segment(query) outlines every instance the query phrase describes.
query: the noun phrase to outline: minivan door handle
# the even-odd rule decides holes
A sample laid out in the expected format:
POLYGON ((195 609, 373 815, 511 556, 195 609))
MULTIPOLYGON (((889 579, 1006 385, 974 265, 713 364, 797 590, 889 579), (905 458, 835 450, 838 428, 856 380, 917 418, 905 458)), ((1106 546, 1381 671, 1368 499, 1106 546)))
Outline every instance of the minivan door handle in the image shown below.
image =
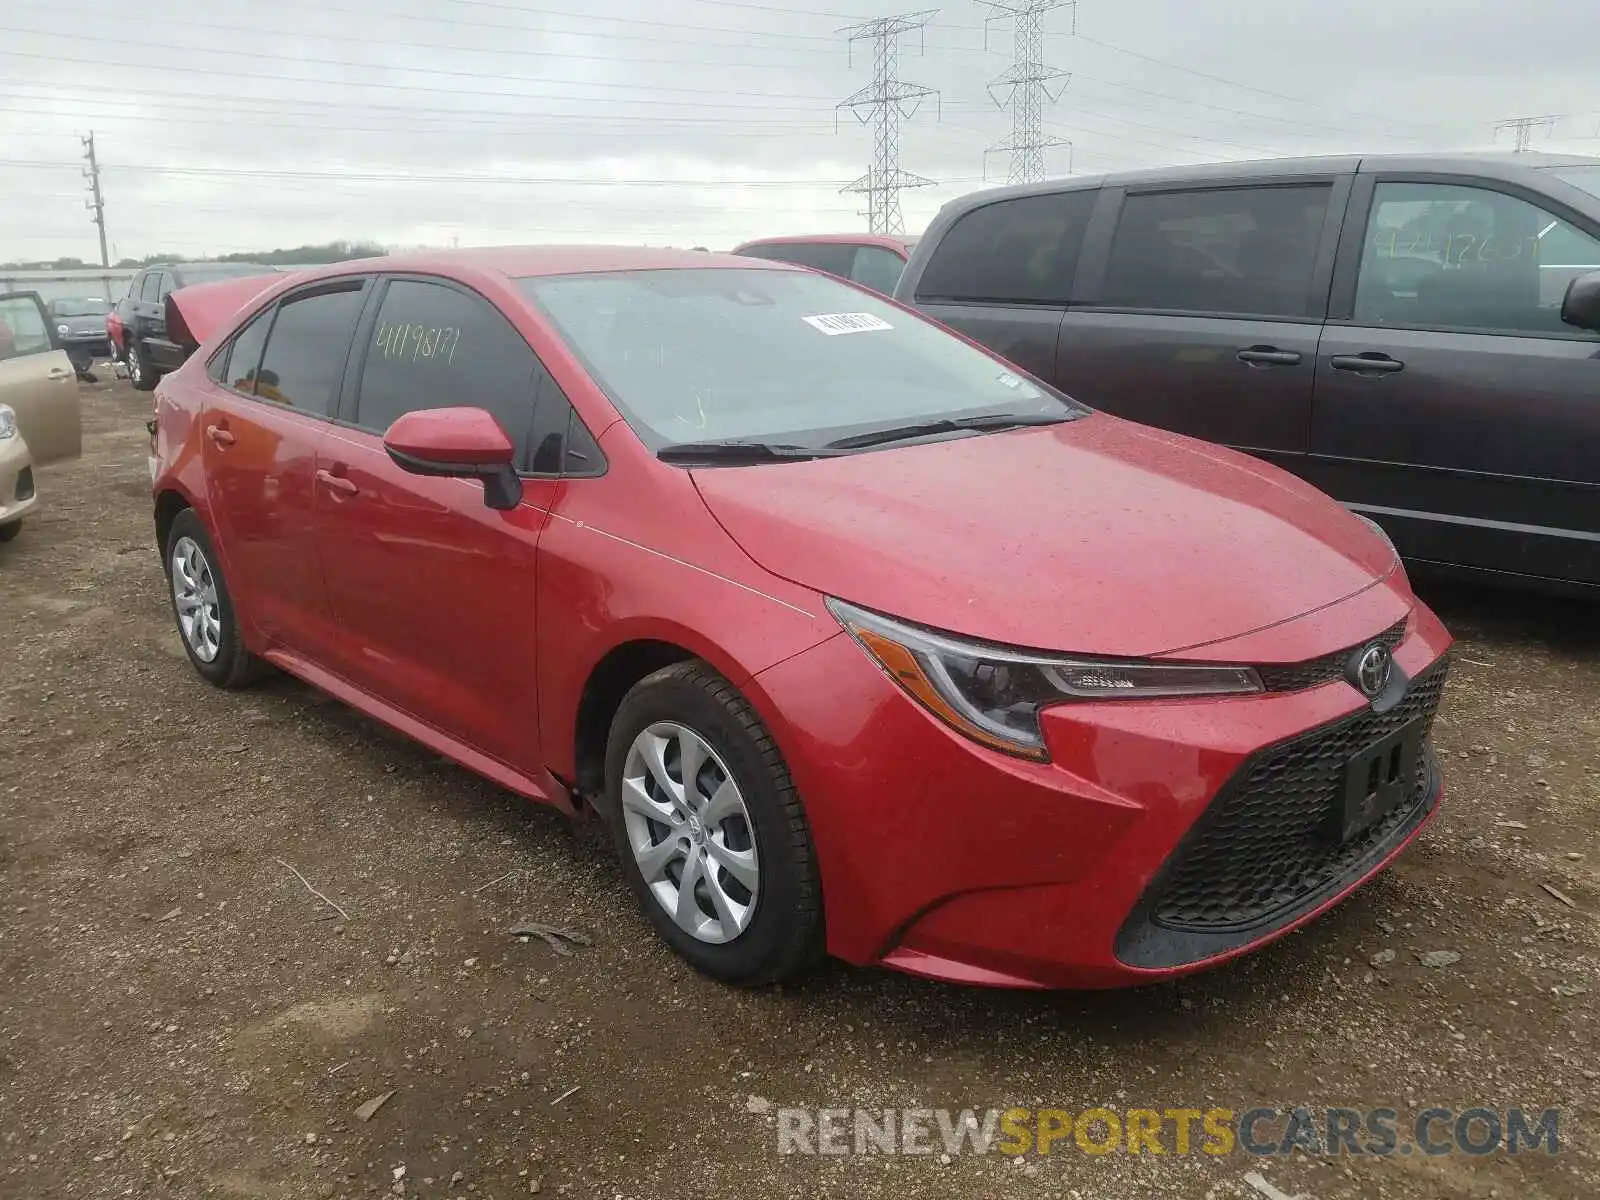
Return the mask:
POLYGON ((1283 351, 1273 346, 1261 345, 1242 349, 1236 355, 1239 361, 1254 366, 1266 366, 1279 365, 1288 366, 1297 365, 1302 362, 1302 356, 1299 352, 1283 351))
POLYGON ((1336 355, 1331 357, 1329 361, 1331 367, 1337 370, 1375 374, 1399 372, 1405 367, 1403 362, 1381 352, 1364 352, 1356 355, 1336 355))

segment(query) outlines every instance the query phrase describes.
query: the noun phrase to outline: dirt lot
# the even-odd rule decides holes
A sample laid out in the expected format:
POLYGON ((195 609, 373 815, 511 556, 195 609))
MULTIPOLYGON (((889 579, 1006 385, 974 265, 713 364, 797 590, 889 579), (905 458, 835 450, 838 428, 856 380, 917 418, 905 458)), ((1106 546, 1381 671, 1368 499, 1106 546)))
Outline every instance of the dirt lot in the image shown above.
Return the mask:
POLYGON ((1261 956, 1176 985, 1116 996, 981 993, 831 966, 794 989, 741 993, 699 979, 659 946, 626 900, 618 871, 593 839, 282 678, 249 693, 216 693, 191 673, 172 628, 151 532, 142 428, 149 401, 121 384, 86 387, 85 457, 41 474, 45 507, 0 561, 0 1196, 446 1197, 1080 1197, 1314 1197, 1591 1197, 1599 1193, 1600 965, 1600 609, 1455 589, 1427 592, 1461 641, 1437 736, 1447 764, 1447 810, 1397 867, 1333 914, 1261 956), (1271 1159, 1057 1151, 1049 1156, 779 1158, 771 1103, 779 1106, 1157 1108, 1394 1107, 1406 1122, 1422 1107, 1561 1108, 1560 1153, 1271 1159), (581 930, 594 943, 565 956, 506 932, 521 917, 581 930), (1428 968, 1420 955, 1443 949, 1460 960, 1428 968), (357 1106, 394 1091, 369 1122, 357 1106), (290 866, 348 914, 314 897, 290 866))

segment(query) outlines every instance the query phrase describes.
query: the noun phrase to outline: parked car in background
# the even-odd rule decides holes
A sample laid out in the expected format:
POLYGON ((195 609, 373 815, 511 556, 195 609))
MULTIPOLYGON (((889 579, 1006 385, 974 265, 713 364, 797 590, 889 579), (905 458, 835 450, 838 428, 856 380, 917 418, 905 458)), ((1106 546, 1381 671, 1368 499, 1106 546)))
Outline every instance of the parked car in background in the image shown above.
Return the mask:
POLYGON ((215 262, 178 262, 145 267, 130 282, 127 293, 105 321, 114 359, 127 362, 130 380, 137 390, 152 390, 161 376, 181 365, 194 346, 176 341, 169 335, 166 300, 172 291, 188 286, 221 280, 278 275, 277 268, 253 263, 215 262))
POLYGON ((110 358, 110 341, 106 320, 111 311, 110 302, 100 298, 52 299, 47 306, 50 320, 55 324, 56 334, 81 377, 95 358, 110 358))
POLYGON ((868 234, 838 234, 756 239, 736 247, 733 253, 743 256, 782 261, 813 268, 856 282, 886 295, 892 295, 917 239, 868 234))
POLYGON ((858 287, 782 263, 688 251, 555 247, 449 252, 340 264, 285 278, 238 310, 218 285, 175 292, 172 305, 202 347, 156 389, 152 444, 155 526, 178 633, 195 670, 213 685, 238 686, 270 662, 525 796, 574 813, 592 804, 611 829, 628 887, 661 937, 703 972, 742 984, 782 979, 830 953, 947 980, 1021 987, 1126 985, 1193 970, 1248 951, 1311 919, 1384 867, 1437 811, 1443 784, 1427 738, 1444 681, 1449 634, 1416 598, 1383 534, 1299 480, 1255 459, 1085 409, 934 323, 858 287))
POLYGON ((1600 247, 1600 159, 1526 153, 1316 159, 1223 164, 1068 180, 978 193, 947 204, 923 235, 896 295, 1094 407, 1246 451, 1287 468, 1382 524, 1409 562, 1534 587, 1600 593, 1600 247))
POLYGON ((19 534, 23 520, 39 501, 34 468, 81 454, 81 413, 75 370, 38 294, 33 292, 0 293, 0 542, 9 542, 19 534))

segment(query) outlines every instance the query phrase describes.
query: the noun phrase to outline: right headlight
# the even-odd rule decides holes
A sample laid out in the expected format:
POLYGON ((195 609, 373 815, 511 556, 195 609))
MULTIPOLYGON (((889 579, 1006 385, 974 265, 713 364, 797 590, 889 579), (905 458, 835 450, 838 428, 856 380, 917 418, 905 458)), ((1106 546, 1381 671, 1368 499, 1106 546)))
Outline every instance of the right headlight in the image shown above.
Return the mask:
POLYGON ((0 403, 0 441, 9 439, 18 435, 18 426, 15 412, 12 408, 0 403))
POLYGON ((1043 655, 972 641, 902 622, 830 597, 826 605, 851 635, 899 686, 935 715, 976 742, 1038 761, 1048 758, 1038 717, 1043 707, 1078 700, 1108 700, 1251 694, 1265 690, 1257 673, 1248 666, 1171 664, 1147 660, 1102 660, 1043 655))

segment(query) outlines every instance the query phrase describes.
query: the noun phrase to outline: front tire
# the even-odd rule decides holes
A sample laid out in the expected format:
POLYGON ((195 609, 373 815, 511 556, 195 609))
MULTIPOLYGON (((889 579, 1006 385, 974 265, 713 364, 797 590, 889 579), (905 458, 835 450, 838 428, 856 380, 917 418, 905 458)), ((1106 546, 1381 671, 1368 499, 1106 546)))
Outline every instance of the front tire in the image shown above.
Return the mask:
POLYGON ((611 726, 606 759, 606 807, 622 869, 647 919, 667 943, 700 972, 744 987, 776 982, 801 974, 822 957, 824 947, 820 881, 804 810, 777 745, 743 695, 701 661, 689 661, 663 669, 642 680, 624 697, 611 726))
POLYGON ((20 534, 23 524, 21 520, 16 520, 0 526, 0 544, 11 542, 20 534))
POLYGON ((130 380, 134 389, 140 391, 150 391, 155 388, 157 381, 157 373, 142 342, 136 338, 130 338, 127 357, 130 380))
POLYGON ((265 666, 244 646, 228 588, 211 541, 201 521, 192 509, 186 509, 174 519, 163 554, 169 594, 179 635, 190 662, 203 679, 221 688, 238 688, 256 680, 265 666))

